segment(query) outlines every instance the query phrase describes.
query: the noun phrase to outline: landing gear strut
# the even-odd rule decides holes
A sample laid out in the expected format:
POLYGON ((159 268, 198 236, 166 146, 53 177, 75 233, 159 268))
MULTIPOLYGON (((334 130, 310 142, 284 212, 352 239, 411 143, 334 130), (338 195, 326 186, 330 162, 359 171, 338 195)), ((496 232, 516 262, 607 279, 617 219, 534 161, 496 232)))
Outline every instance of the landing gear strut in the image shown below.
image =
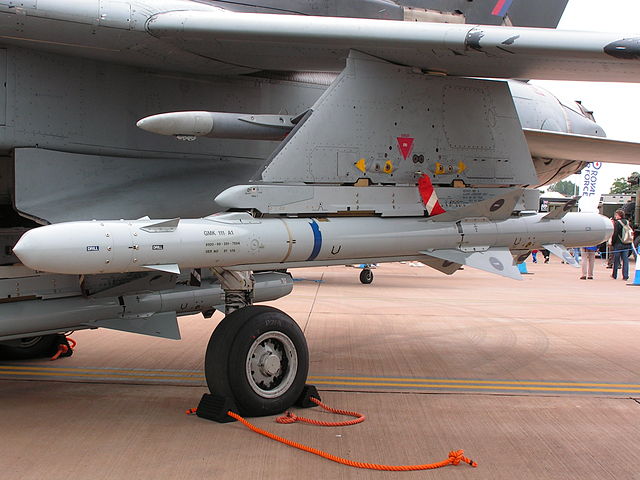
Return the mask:
MULTIPOLYGON (((213 394, 230 399, 237 406, 239 414, 249 416, 261 416, 281 413, 296 402, 304 389, 308 372, 309 360, 308 348, 303 333, 295 321, 285 313, 273 307, 248 305, 240 306, 236 303, 236 309, 229 313, 214 331, 209 342, 205 359, 205 375, 209 389, 213 394)), ((235 300, 241 297, 250 298, 250 295, 237 295, 238 291, 231 297, 235 300)))

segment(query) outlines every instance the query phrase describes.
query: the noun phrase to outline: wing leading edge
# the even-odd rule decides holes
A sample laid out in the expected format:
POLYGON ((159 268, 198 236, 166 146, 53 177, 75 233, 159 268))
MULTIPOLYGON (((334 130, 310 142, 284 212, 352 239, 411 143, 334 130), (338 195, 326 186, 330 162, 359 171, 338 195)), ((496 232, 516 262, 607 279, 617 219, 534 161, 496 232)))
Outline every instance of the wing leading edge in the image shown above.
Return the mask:
POLYGON ((349 50, 357 50, 391 62, 449 75, 501 78, 532 78, 539 79, 637 82, 640 77, 640 36, 626 36, 616 33, 591 33, 532 28, 427 23, 345 18, 241 13, 225 11, 205 12, 176 11, 154 15, 146 25, 150 34, 190 52, 265 70, 342 70, 349 50))
POLYGON ((640 143, 629 142, 600 137, 594 137, 574 134, 528 129, 523 129, 532 156, 537 157, 589 162, 609 162, 627 164, 640 165, 640 143))

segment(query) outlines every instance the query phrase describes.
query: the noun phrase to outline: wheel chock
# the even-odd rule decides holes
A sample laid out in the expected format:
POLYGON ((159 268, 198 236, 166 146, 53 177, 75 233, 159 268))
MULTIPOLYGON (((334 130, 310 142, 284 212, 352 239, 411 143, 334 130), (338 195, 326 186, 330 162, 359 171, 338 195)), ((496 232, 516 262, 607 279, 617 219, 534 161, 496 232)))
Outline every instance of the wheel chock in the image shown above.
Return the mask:
POLYGON ((237 420, 226 414, 229 410, 237 414, 238 410, 235 404, 230 398, 213 394, 203 394, 203 395, 197 408, 196 415, 199 417, 221 423, 233 422, 237 420))
POLYGON ((311 397, 321 400, 320 396, 315 386, 306 384, 299 398, 295 403, 296 407, 305 408, 315 407, 318 405, 310 400, 311 397))

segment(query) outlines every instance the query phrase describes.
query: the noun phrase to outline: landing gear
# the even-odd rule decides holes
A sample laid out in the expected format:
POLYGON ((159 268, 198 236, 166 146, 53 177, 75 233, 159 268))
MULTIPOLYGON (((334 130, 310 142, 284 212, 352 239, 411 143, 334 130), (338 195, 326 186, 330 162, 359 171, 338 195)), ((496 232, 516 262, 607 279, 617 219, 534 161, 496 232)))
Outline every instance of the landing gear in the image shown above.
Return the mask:
POLYGON ((49 357, 55 354, 60 343, 60 334, 52 334, 39 336, 23 338, 6 342, 0 343, 0 359, 9 360, 21 360, 33 358, 49 357))
POLYGON ((205 361, 205 375, 210 391, 214 394, 232 399, 241 415, 252 416, 263 416, 281 413, 295 403, 303 391, 308 373, 309 357, 306 341, 301 330, 294 320, 283 312, 272 307, 249 305, 234 311, 226 316, 212 334, 207 350, 205 361))
POLYGON ((371 284, 374 276, 372 271, 368 268, 364 268, 361 272, 359 278, 361 283, 366 284, 371 284))

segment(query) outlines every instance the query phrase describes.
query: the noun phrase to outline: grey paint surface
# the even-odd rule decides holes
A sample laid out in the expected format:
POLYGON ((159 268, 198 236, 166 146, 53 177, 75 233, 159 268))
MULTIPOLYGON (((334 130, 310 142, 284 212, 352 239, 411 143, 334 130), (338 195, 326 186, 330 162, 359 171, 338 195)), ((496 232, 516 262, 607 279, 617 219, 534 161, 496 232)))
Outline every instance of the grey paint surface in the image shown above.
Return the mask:
POLYGON ((5 125, 6 123, 6 114, 7 92, 7 60, 6 49, 0 47, 0 126, 5 125))
POLYGON ((280 15, 261 15, 215 11, 211 12, 175 12, 155 14, 147 24, 147 29, 153 35, 184 50, 219 59, 229 63, 241 61, 243 66, 261 70, 341 70, 349 50, 356 50, 399 64, 461 76, 564 80, 578 80, 636 82, 640 73, 640 61, 636 58, 640 47, 635 43, 626 41, 626 56, 614 55, 607 49, 627 38, 639 37, 633 34, 580 32, 527 28, 466 25, 280 15))
POLYGON ((216 111, 275 112, 298 113, 307 109, 324 90, 322 86, 252 78, 203 77, 178 74, 162 74, 89 60, 8 47, 8 81, 7 126, 0 126, 0 151, 14 156, 16 169, 15 183, 4 185, 7 193, 15 188, 14 201, 19 210, 29 217, 54 222, 85 218, 134 218, 146 215, 159 216, 201 216, 214 212, 213 196, 229 186, 248 181, 278 142, 203 139, 195 142, 180 142, 173 138, 151 134, 135 127, 136 121, 148 114, 206 106, 216 111), (182 192, 174 196, 166 192, 182 192))
POLYGON ((250 177, 257 168, 255 160, 239 158, 175 158, 171 159, 114 157, 68 153, 51 150, 26 148, 15 150, 16 172, 16 208, 34 219, 59 222, 83 218, 87 219, 102 218, 116 219, 126 216, 137 218, 147 215, 175 217, 186 216, 188 212, 204 212, 208 215, 219 208, 214 204, 212 192, 219 188, 234 185, 239 177, 250 177), (54 183, 50 178, 58 178, 54 183))
POLYGON ((367 177, 374 183, 415 185, 422 172, 444 171, 433 177, 434 184, 449 185, 455 180, 462 180, 468 185, 527 185, 537 183, 537 178, 510 93, 505 83, 480 80, 444 78, 425 75, 353 51, 345 70, 312 108, 313 112, 306 121, 285 140, 262 174, 262 180, 270 182, 338 183, 367 177), (410 150, 403 152, 400 145, 404 137, 410 141, 410 150), (356 165, 361 159, 365 162, 366 172, 361 171, 356 165))

